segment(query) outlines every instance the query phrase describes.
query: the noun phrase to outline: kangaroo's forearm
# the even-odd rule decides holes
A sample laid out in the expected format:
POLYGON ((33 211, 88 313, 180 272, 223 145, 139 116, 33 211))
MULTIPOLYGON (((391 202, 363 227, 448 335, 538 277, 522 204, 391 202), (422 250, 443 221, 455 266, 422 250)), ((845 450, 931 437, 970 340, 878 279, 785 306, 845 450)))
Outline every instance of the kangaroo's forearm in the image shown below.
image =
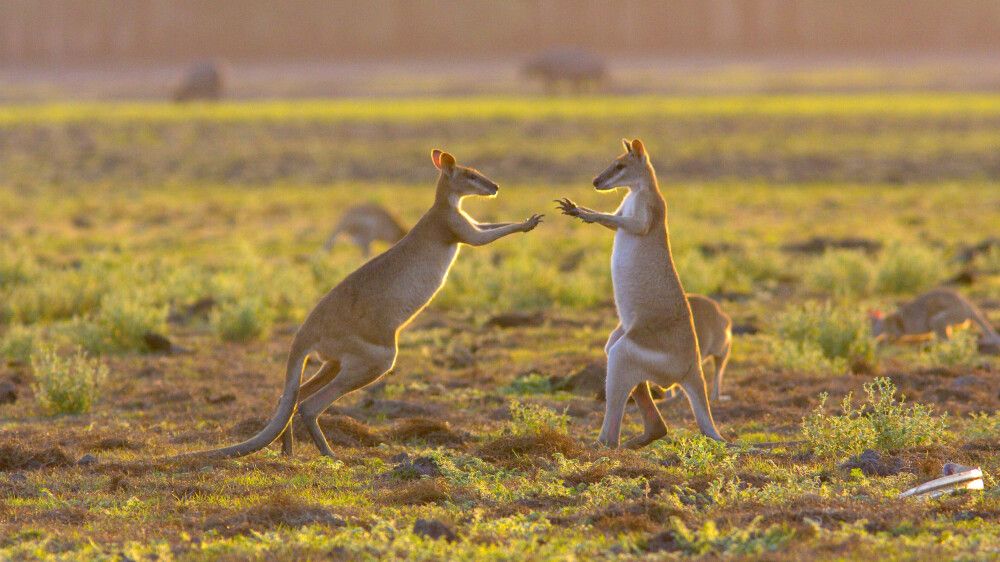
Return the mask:
POLYGON ((492 230, 514 224, 515 223, 504 222, 506 223, 479 223, 476 225, 479 229, 484 230, 492 230))
POLYGON ((464 233, 460 240, 463 243, 474 246, 480 246, 489 244, 503 237, 520 231, 520 224, 508 224, 487 230, 473 229, 468 232, 464 233))
POLYGON ((647 222, 638 217, 607 214, 603 213, 598 213, 594 221, 608 228, 614 230, 622 229, 631 234, 636 235, 644 235, 649 229, 647 222))

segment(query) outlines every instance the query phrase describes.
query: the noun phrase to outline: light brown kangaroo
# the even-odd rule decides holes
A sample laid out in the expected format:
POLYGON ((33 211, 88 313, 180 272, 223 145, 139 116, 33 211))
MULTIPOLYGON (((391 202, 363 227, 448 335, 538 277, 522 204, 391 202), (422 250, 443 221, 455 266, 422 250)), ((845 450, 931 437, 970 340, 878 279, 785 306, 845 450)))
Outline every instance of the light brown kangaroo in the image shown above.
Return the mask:
POLYGON ((332 249, 338 237, 342 235, 347 235, 366 257, 370 256, 372 242, 381 241, 394 244, 407 234, 407 230, 395 216, 380 205, 373 203, 365 203, 348 208, 324 244, 324 248, 327 252, 332 249))
POLYGON ((701 355, 693 324, 691 310, 672 260, 666 217, 666 204, 660 192, 655 173, 643 143, 637 139, 631 142, 623 140, 626 151, 592 181, 597 190, 605 191, 624 186, 629 190, 615 214, 602 213, 579 206, 568 199, 557 201, 563 213, 580 219, 587 223, 596 223, 615 231, 611 263, 612 280, 620 324, 611 334, 605 348, 608 358, 606 385, 606 410, 599 441, 607 446, 618 447, 625 405, 631 393, 638 387, 635 397, 644 423, 644 434, 625 443, 629 447, 641 447, 667 434, 666 426, 650 394, 649 380, 666 388, 678 383, 687 396, 700 430, 710 438, 722 441, 711 414, 702 367, 701 355))
POLYGON ((462 199, 468 196, 496 196, 499 186, 474 169, 458 166, 452 155, 434 149, 432 153, 433 164, 440 170, 434 203, 408 234, 396 244, 349 275, 320 300, 295 335, 288 358, 284 389, 273 417, 257 435, 236 445, 181 456, 216 459, 242 456, 264 448, 286 431, 282 452, 292 454, 291 419, 296 410, 320 452, 328 457, 334 455, 318 424, 318 416, 339 398, 374 382, 393 367, 397 353, 398 334, 431 300, 443 285, 461 244, 482 246, 514 233, 532 231, 541 221, 542 215, 535 215, 521 223, 479 224, 461 209, 462 199), (315 353, 323 364, 315 375, 299 388, 307 357, 315 353))
POLYGON ((934 334, 945 340, 950 339, 953 327, 965 327, 971 322, 977 323, 983 334, 983 339, 989 343, 1000 344, 1000 336, 991 326, 982 312, 970 301, 955 291, 940 288, 931 290, 900 306, 896 312, 886 315, 879 311, 870 312, 872 335, 877 338, 892 341, 904 339, 924 339, 934 334))
MULTIPOLYGON (((714 373, 712 383, 711 400, 716 401, 720 400, 721 384, 730 355, 732 339, 731 319, 721 308, 717 302, 709 297, 697 294, 688 293, 687 297, 691 310, 693 321, 702 359, 703 371, 709 360, 713 361, 714 373)), ((678 386, 675 385, 665 390, 664 398, 673 399, 679 395, 678 386)))

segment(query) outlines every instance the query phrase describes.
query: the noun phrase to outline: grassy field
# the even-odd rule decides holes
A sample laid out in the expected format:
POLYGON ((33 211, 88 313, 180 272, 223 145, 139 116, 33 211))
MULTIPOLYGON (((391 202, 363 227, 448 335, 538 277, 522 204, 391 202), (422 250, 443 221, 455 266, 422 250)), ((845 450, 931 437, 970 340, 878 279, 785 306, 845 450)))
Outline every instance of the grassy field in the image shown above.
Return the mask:
MULTIPOLYGON (((218 106, 96 103, 0 107, 0 355, 0 555, 0 559, 613 559, 737 556, 775 559, 990 559, 1000 556, 1000 414, 1000 360, 977 350, 974 335, 964 331, 951 341, 876 348, 868 334, 866 310, 891 308, 927 288, 946 284, 965 294, 1000 324, 1000 245, 969 255, 968 249, 997 236, 1000 212, 1000 97, 991 94, 899 94, 553 99, 511 98, 229 103, 218 106), (349 244, 321 252, 326 236, 346 206, 380 201, 412 225, 434 198, 430 148, 446 148, 503 185, 498 199, 469 201, 468 211, 482 221, 520 220, 537 211, 549 216, 537 230, 482 248, 463 248, 446 288, 403 336, 396 369, 380 383, 338 402, 320 421, 340 459, 321 459, 303 435, 293 459, 273 447, 249 458, 212 464, 139 464, 134 461, 233 442, 261 428, 276 402, 291 333, 320 296, 364 260, 349 244), (643 137, 661 177, 676 260, 686 290, 715 296, 739 328, 721 399, 712 410, 730 449, 700 438, 684 399, 660 403, 672 434, 642 451, 611 451, 594 446, 605 406, 596 394, 604 364, 603 343, 615 323, 609 276, 610 232, 558 216, 551 200, 564 195, 590 207, 611 210, 620 196, 595 193, 588 182, 618 152, 622 135, 643 137), (896 500, 898 492, 935 477, 947 461, 983 467, 987 490, 928 500, 896 500), (535 312, 531 326, 497 327, 495 315, 535 312), (866 249, 822 249, 850 238, 866 249), (776 440, 788 445, 763 450, 751 445, 776 440)), ((630 406, 624 432, 640 431, 638 415, 630 406)))

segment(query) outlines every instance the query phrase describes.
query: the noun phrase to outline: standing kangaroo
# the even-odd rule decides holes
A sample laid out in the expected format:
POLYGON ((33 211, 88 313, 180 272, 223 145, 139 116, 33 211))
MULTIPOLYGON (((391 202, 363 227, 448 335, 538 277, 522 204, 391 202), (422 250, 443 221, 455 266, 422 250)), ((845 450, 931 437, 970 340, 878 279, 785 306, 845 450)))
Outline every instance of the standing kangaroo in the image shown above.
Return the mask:
POLYGON ((535 215, 521 223, 479 224, 461 209, 462 199, 469 196, 496 196, 499 186, 478 171, 457 165, 454 156, 435 149, 431 155, 435 166, 440 171, 434 203, 407 235, 396 244, 349 275, 321 299, 294 336, 288 358, 284 389, 273 417, 257 435, 241 443, 227 447, 183 455, 215 459, 243 456, 264 448, 284 433, 283 453, 292 454, 291 421, 296 409, 320 452, 329 457, 335 456, 317 422, 320 414, 339 398, 374 382, 394 367, 398 344, 398 334, 428 304, 443 285, 462 244, 482 246, 514 233, 532 231, 541 221, 542 215, 535 215), (314 376, 299 387, 306 360, 314 352, 323 363, 314 376))
POLYGON ((948 289, 939 288, 923 293, 911 301, 900 306, 896 312, 886 315, 879 311, 870 312, 872 335, 879 339, 887 338, 891 341, 902 339, 925 338, 933 333, 943 340, 950 338, 953 327, 969 325, 970 320, 978 325, 983 334, 983 340, 993 344, 1000 344, 1000 336, 990 325, 981 311, 971 302, 960 294, 948 289))
POLYGON ((599 192, 624 187, 629 190, 615 214, 607 214, 580 207, 567 198, 557 202, 563 213, 580 219, 587 223, 596 223, 615 231, 611 263, 614 296, 620 323, 610 336, 605 348, 608 358, 606 386, 606 410, 599 441, 607 446, 618 447, 625 405, 633 390, 644 424, 643 434, 626 442, 627 447, 642 447, 666 434, 666 426, 652 398, 648 380, 667 388, 678 383, 687 396, 700 430, 710 438, 723 441, 712 418, 702 367, 701 355, 694 329, 691 310, 672 260, 666 218, 666 204, 660 192, 656 177, 643 143, 637 139, 632 141, 622 140, 627 150, 592 182, 599 192))

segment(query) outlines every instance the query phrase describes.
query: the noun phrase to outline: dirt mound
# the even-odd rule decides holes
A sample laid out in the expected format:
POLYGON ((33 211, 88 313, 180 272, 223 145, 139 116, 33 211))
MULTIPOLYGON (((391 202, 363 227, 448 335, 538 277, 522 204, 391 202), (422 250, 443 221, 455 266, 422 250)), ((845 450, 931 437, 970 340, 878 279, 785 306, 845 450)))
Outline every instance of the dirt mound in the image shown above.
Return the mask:
POLYGON ((439 420, 418 417, 401 420, 382 433, 388 441, 407 442, 417 440, 436 445, 452 445, 464 443, 464 437, 453 430, 448 422, 439 420))
POLYGON ((113 450, 120 449, 135 450, 142 449, 140 445, 136 444, 125 438, 116 437, 102 438, 93 444, 92 448, 98 450, 113 450))
POLYGON ((435 405, 419 404, 404 401, 394 400, 387 400, 370 398, 363 401, 360 405, 360 407, 364 415, 374 414, 392 419, 411 417, 419 417, 434 418, 445 417, 443 409, 435 405))
POLYGON ((577 458, 585 454, 585 450, 577 441, 566 435, 555 431, 546 429, 536 434, 515 436, 509 435, 496 438, 483 444, 477 451, 478 455, 487 460, 510 466, 531 464, 531 457, 550 457, 556 453, 560 453, 569 458, 577 458))
POLYGON ((16 443, 0 445, 0 471, 4 472, 9 471, 32 470, 50 467, 70 466, 75 464, 72 458, 59 447, 51 447, 40 449, 35 449, 22 446, 16 443))
POLYGON ((781 246, 782 250, 789 253, 812 254, 820 254, 829 249, 859 250, 871 254, 876 253, 882 249, 882 243, 876 240, 858 237, 832 238, 821 236, 816 236, 802 242, 785 244, 781 246))
POLYGON ((496 315, 490 318, 483 326, 491 329, 491 327, 500 328, 527 327, 541 326, 546 318, 542 312, 533 312, 513 311, 496 315))
POLYGON ((316 524, 338 527, 347 525, 343 519, 322 507, 302 502, 282 493, 278 493, 259 504, 236 513, 219 514, 208 518, 203 526, 207 530, 214 530, 225 536, 232 536, 282 526, 295 527, 316 524))
POLYGON ((399 461, 387 475, 391 478, 397 480, 415 480, 424 477, 436 477, 441 476, 440 469, 436 461, 432 458, 423 456, 412 459, 405 453, 393 459, 399 461))
POLYGON ((856 468, 860 469, 866 476, 888 476, 898 474, 904 470, 905 464, 901 458, 883 455, 876 451, 872 450, 865 450, 859 455, 852 457, 841 465, 841 468, 852 470, 856 468))
POLYGON ((423 478, 400 484, 394 484, 383 496, 382 501, 387 504, 398 505, 421 505, 431 503, 435 503, 452 499, 453 490, 447 481, 443 477, 423 478))
MULTIPOLYGON (((319 425, 330 444, 345 447, 372 447, 381 443, 382 439, 367 425, 351 417, 342 415, 331 415, 327 414, 319 417, 319 425)), ((300 423, 295 423, 295 439, 311 443, 312 439, 304 425, 300 423)))
POLYGON ((417 519, 413 526, 413 533, 422 536, 437 540, 442 538, 448 542, 453 542, 457 540, 457 536, 454 530, 447 524, 439 520, 433 519, 417 519))

